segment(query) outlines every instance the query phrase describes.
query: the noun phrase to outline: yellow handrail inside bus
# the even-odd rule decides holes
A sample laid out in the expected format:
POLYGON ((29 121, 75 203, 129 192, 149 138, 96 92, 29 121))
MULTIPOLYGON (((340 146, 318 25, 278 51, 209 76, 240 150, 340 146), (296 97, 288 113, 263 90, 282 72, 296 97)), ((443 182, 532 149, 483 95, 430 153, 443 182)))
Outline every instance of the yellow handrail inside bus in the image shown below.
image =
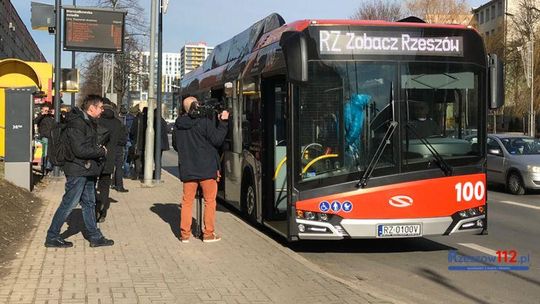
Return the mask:
POLYGON ((302 171, 302 174, 305 174, 310 167, 315 163, 320 160, 328 158, 333 158, 338 157, 338 154, 325 154, 327 155, 322 155, 312 160, 306 165, 302 171))
POLYGON ((279 173, 281 169, 281 168, 286 161, 287 157, 285 156, 280 162, 277 167, 274 175, 273 180, 276 180, 279 173))

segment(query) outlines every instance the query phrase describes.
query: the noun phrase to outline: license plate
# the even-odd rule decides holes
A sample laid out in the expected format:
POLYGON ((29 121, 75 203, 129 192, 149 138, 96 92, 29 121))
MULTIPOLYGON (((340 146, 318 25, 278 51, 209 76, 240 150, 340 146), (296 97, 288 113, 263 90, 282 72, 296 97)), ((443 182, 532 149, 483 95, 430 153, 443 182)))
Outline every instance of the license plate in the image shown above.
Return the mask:
POLYGON ((377 237, 398 237, 417 236, 422 236, 421 225, 419 224, 382 224, 377 226, 377 237))

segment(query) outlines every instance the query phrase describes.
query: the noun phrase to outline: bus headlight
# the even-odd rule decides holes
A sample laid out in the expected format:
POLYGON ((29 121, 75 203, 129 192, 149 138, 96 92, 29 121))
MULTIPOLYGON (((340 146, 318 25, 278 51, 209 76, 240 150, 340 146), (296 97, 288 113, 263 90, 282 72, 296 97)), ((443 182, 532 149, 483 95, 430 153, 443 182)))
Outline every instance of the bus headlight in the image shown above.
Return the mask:
POLYGON ((296 218, 298 219, 302 219, 306 220, 315 221, 328 222, 330 219, 331 217, 332 216, 326 213, 321 213, 312 211, 296 210, 296 218))
POLYGON ((484 206, 478 206, 480 207, 465 209, 467 210, 462 210, 457 213, 460 218, 466 218, 473 217, 485 214, 485 210, 486 211, 484 206))
POLYGON ((327 222, 325 221, 328 221, 328 214, 324 213, 320 213, 319 216, 319 220, 327 222))
POLYGON ((316 216, 314 212, 308 211, 307 210, 304 214, 305 219, 308 220, 315 220, 316 216))

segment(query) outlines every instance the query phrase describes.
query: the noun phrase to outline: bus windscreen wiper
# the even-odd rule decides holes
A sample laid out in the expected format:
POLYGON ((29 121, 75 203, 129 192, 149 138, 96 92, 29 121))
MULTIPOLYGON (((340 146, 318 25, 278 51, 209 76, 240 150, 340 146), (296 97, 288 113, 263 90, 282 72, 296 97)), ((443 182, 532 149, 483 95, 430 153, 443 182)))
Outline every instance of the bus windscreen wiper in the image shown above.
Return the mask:
POLYGON ((445 176, 451 176, 453 173, 453 169, 444 159, 433 146, 429 143, 425 137, 419 135, 414 125, 407 123, 407 125, 406 125, 412 132, 416 137, 416 138, 420 140, 422 144, 424 144, 433 156, 435 160, 435 162, 443 172, 444 172, 445 176))
POLYGON ((398 124, 396 121, 392 121, 389 126, 384 136, 375 153, 371 159, 369 164, 360 180, 357 184, 357 187, 365 188, 369 179, 371 176, 375 167, 383 153, 387 145, 391 144, 390 139, 398 124))

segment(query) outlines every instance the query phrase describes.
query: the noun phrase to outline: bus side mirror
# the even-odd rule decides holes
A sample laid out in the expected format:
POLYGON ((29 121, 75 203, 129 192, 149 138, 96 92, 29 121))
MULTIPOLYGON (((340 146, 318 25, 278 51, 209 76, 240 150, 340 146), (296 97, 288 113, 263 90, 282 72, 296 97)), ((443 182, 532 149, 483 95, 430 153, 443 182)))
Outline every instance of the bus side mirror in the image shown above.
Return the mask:
POLYGON ((489 108, 493 110, 502 107, 504 104, 504 69, 503 64, 496 54, 491 54, 488 56, 489 70, 489 95, 490 101, 489 108))
POLYGON ((283 51, 286 64, 288 77, 290 82, 298 84, 305 84, 308 80, 308 65, 307 42, 307 38, 303 32, 287 31, 282 34, 280 41, 280 45, 283 51))

